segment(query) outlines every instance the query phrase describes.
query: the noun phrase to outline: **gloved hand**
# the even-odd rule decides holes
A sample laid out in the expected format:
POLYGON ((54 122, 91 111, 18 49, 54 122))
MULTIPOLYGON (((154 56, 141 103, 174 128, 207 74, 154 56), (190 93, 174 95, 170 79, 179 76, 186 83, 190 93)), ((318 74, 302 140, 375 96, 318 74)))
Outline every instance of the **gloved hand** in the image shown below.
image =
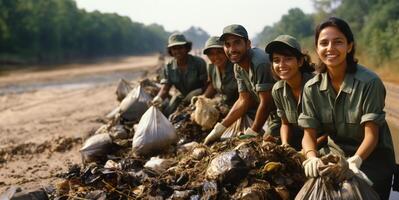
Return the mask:
POLYGON ((371 187, 373 184, 373 182, 368 178, 366 174, 360 170, 360 167, 362 163, 362 158, 360 156, 356 155, 353 156, 347 159, 347 161, 349 165, 349 169, 353 171, 355 175, 367 182, 371 187))
POLYGON ((219 138, 220 138, 223 133, 227 128, 222 124, 221 123, 217 123, 214 127, 213 129, 208 135, 205 139, 204 144, 206 145, 215 140, 219 138))
POLYGON ((163 100, 160 96, 155 96, 151 102, 153 105, 158 105, 162 104, 163 100))
POLYGON ((323 162, 317 157, 310 157, 302 163, 302 164, 304 168, 305 174, 307 177, 318 177, 319 175, 318 166, 323 162))
POLYGON ((244 135, 258 136, 259 134, 253 130, 249 127, 245 130, 244 135))

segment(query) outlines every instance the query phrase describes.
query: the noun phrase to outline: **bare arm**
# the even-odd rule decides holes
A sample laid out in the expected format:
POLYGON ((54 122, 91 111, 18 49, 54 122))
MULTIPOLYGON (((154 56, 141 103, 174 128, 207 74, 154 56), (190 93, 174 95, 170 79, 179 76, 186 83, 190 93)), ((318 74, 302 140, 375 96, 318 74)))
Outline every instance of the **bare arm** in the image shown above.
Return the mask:
POLYGON ((286 118, 282 117, 281 120, 282 124, 281 125, 280 131, 280 135, 282 143, 283 144, 289 144, 289 141, 291 137, 291 131, 290 126, 286 118))
POLYGON ((375 123, 371 121, 367 121, 369 122, 365 122, 364 127, 365 131, 364 132, 364 138, 361 144, 357 150, 355 155, 359 155, 362 159, 363 160, 367 159, 367 158, 374 150, 377 145, 379 138, 379 134, 378 125, 375 123))
POLYGON ((268 117, 271 110, 271 105, 273 105, 273 101, 272 96, 270 91, 263 91, 265 92, 261 92, 257 93, 259 94, 260 101, 256 114, 253 125, 252 125, 251 129, 256 132, 259 132, 262 128, 265 122, 268 117))
POLYGON ((208 98, 213 98, 215 96, 216 92, 216 91, 212 84, 210 83, 208 83, 208 85, 204 93, 204 96, 208 98))
POLYGON ((169 84, 162 84, 161 88, 157 95, 158 96, 159 96, 163 99, 165 99, 167 96, 171 87, 171 85, 169 84))
POLYGON ((304 151, 305 155, 306 158, 315 157, 317 157, 317 151, 316 144, 317 146, 316 134, 316 130, 312 128, 305 128, 304 131, 304 135, 302 141, 302 147, 304 151))
POLYGON ((228 127, 241 117, 246 113, 251 103, 251 98, 249 93, 247 92, 240 92, 239 95, 239 97, 232 107, 230 111, 224 119, 223 118, 222 124, 223 126, 228 127))

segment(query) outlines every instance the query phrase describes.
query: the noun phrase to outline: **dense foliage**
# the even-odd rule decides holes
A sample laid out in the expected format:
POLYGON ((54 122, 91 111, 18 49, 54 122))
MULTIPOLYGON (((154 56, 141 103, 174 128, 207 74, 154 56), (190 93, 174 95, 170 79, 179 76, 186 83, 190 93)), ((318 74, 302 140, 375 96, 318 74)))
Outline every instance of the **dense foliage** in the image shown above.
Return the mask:
POLYGON ((134 22, 129 18, 113 14, 104 14, 97 11, 89 12, 77 8, 75 1, 71 0, 0 0, 0 61, 4 63, 38 63, 63 62, 76 59, 118 55, 137 54, 160 51, 164 51, 168 34, 162 26, 154 24, 146 26, 142 24, 134 22))
POLYGON ((254 39, 259 46, 264 47, 270 41, 280 34, 290 34, 298 38, 305 47, 309 49, 313 49, 314 43, 313 39, 314 31, 314 27, 329 16, 336 16, 345 19, 350 25, 355 35, 357 46, 358 55, 362 58, 361 62, 371 64, 377 67, 383 65, 397 62, 399 55, 399 1, 395 0, 312 0, 315 8, 315 12, 310 14, 305 14, 298 8, 292 9, 277 22, 271 26, 267 26, 254 39))

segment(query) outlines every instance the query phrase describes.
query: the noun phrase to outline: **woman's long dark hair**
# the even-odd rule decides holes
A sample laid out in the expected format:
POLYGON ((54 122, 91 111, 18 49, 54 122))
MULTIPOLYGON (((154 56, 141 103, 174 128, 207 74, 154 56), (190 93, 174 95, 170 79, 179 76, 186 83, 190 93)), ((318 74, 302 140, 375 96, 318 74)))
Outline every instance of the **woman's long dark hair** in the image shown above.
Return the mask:
MULTIPOLYGON (((344 34, 348 42, 353 44, 351 51, 347 54, 346 58, 347 66, 346 72, 349 73, 355 73, 357 69, 357 65, 358 61, 355 57, 355 43, 353 34, 348 24, 343 20, 339 18, 335 17, 330 17, 325 21, 321 23, 316 27, 315 32, 315 44, 316 48, 317 48, 319 36, 321 31, 325 28, 330 27, 335 27, 341 32, 344 34)), ((316 71, 321 72, 325 72, 327 67, 326 66, 319 58, 319 63, 316 67, 316 71)))
MULTIPOLYGON (((311 57, 306 53, 301 52, 296 49, 284 44, 275 47, 272 52, 269 56, 269 57, 272 62, 272 57, 274 53, 277 53, 286 56, 295 56, 298 61, 302 59, 303 59, 303 63, 302 64, 299 68, 299 70, 302 74, 305 73, 311 73, 314 71, 315 71, 314 65, 311 61, 311 57)), ((272 66, 272 72, 273 76, 276 80, 280 80, 273 68, 272 66)))

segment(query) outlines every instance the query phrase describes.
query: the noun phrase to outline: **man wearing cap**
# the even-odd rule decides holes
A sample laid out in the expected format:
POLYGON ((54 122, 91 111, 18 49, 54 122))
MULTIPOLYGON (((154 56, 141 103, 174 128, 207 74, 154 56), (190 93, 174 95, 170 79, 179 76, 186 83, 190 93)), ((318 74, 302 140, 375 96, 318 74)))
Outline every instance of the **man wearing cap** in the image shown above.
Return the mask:
POLYGON ((223 103, 227 104, 230 108, 238 98, 238 94, 237 83, 234 74, 233 63, 231 63, 224 52, 223 47, 223 43, 220 41, 218 36, 213 36, 206 41, 205 46, 203 50, 203 54, 207 55, 207 56, 211 63, 207 65, 208 79, 209 84, 204 94, 205 97, 210 98, 214 97, 216 93, 220 94, 222 97, 223 103))
MULTIPOLYGON (((224 50, 229 59, 234 65, 234 71, 238 87, 239 97, 228 114, 221 123, 217 123, 214 128, 206 138, 204 143, 207 144, 220 137, 226 129, 238 119, 242 117, 246 114, 254 116, 254 121, 251 127, 246 130, 243 134, 250 135, 257 135, 262 132, 263 125, 271 112, 275 109, 271 95, 271 90, 273 86, 274 82, 271 72, 269 59, 265 52, 256 48, 251 49, 251 44, 246 29, 240 25, 235 24, 227 26, 223 29, 223 33, 219 40, 224 41, 224 50)), ((269 119, 267 135, 268 134, 278 130, 280 120, 275 116, 269 119)))
POLYGON ((164 110, 164 114, 167 116, 174 112, 178 105, 182 102, 190 102, 192 97, 202 94, 207 85, 207 80, 206 63, 202 58, 188 54, 192 46, 191 42, 186 40, 185 35, 178 33, 174 33, 169 37, 167 49, 169 54, 173 59, 166 64, 163 71, 161 81, 162 86, 157 96, 152 101, 153 104, 162 104, 163 100, 168 96, 170 88, 173 86, 180 92, 180 94, 173 96, 164 110))

